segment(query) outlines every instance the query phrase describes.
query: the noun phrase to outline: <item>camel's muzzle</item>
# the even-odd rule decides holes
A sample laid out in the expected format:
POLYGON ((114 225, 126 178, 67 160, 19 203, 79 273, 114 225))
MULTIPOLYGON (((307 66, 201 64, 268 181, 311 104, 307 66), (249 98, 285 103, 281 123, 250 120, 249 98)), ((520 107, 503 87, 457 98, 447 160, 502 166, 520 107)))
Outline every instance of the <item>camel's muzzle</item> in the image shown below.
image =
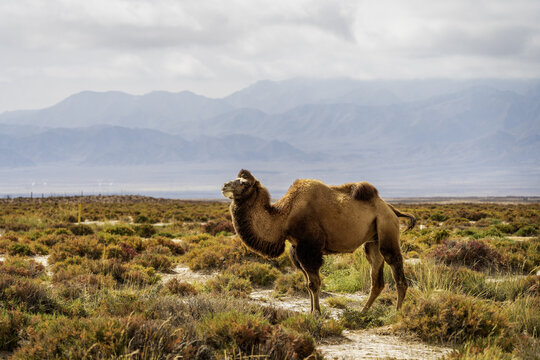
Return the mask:
POLYGON ((234 195, 233 194, 233 187, 232 182, 234 181, 230 181, 226 183, 225 183, 222 188, 222 192, 223 196, 228 197, 226 198, 232 199, 234 195))

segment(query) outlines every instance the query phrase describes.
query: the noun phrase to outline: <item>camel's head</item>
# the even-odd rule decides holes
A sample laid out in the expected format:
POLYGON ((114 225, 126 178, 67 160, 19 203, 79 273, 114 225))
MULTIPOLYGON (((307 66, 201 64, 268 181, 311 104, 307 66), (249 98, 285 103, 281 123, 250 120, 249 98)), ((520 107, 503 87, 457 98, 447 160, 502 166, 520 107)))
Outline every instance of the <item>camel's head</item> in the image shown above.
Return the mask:
POLYGON ((250 195, 251 195, 253 187, 254 187, 257 181, 249 171, 245 170, 241 170, 239 173, 237 178, 226 183, 224 185, 222 189, 222 194, 226 197, 232 199, 241 199, 245 198, 250 195))

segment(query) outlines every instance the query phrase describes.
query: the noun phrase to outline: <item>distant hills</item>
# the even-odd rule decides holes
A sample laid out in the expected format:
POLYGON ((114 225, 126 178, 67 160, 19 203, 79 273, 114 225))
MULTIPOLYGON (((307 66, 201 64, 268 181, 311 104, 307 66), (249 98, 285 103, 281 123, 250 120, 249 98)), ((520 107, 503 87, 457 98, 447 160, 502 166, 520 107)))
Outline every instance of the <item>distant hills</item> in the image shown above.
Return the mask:
POLYGON ((351 162, 356 166, 386 164, 406 164, 414 171, 415 164, 447 164, 473 170, 485 165, 503 166, 507 164, 524 168, 539 167, 540 149, 540 80, 482 80, 460 81, 438 80, 398 81, 363 81, 348 79, 317 80, 300 78, 280 82, 262 81, 221 99, 212 99, 186 91, 178 93, 156 92, 138 96, 119 92, 80 92, 55 105, 41 110, 22 110, 0 114, 0 167, 23 167, 45 164, 115 165, 160 164, 217 160, 240 162, 244 161, 321 162, 351 162))

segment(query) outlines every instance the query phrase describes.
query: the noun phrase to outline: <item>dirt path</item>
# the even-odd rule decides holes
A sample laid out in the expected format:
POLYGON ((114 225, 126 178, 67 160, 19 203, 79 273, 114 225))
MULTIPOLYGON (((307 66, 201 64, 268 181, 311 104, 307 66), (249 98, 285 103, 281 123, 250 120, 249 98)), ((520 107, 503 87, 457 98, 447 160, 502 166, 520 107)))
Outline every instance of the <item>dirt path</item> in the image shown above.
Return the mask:
POLYGON ((363 330, 344 330, 342 338, 336 338, 336 342, 320 343, 318 348, 326 358, 336 360, 377 359, 398 359, 402 360, 423 359, 438 359, 453 350, 449 348, 427 345, 416 340, 406 339, 389 333, 389 329, 386 327, 363 330))

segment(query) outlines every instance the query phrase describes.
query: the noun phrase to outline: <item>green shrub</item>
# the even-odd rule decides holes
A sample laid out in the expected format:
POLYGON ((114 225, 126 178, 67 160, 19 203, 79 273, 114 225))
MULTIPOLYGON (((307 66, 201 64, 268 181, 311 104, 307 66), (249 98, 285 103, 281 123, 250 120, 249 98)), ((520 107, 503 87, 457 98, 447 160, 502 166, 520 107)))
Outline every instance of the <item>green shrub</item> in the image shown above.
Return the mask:
POLYGON ((173 264, 170 259, 167 255, 163 255, 147 251, 145 252, 139 255, 135 256, 132 262, 143 266, 153 268, 158 271, 167 272, 172 272, 173 264))
POLYGON ((15 349, 21 339, 20 333, 26 325, 28 320, 27 316, 21 311, 17 310, 7 310, 0 307, 0 351, 11 351, 15 349))
POLYGON ((217 350, 225 350, 231 353, 240 353, 246 355, 264 355, 271 359, 304 359, 311 355, 314 359, 318 358, 314 342, 311 337, 293 332, 286 332, 278 325, 272 325, 259 315, 246 314, 236 311, 219 313, 202 321, 199 327, 199 334, 206 339, 207 343, 217 350))
POLYGON ((488 302, 465 296, 447 293, 441 293, 431 296, 419 296, 415 298, 406 300, 398 317, 399 321, 395 328, 416 333, 421 339, 432 342, 453 343, 461 343, 479 338, 485 338, 498 335, 502 329, 508 328, 508 322, 500 308, 488 302))
POLYGON ((540 336, 540 297, 538 296, 525 295, 518 298, 509 305, 505 307, 505 312, 509 319, 512 323, 516 331, 526 333, 537 338, 540 336))
POLYGON ((199 293, 197 289, 191 284, 183 281, 179 281, 177 278, 173 278, 166 283, 165 282, 165 287, 167 288, 169 292, 175 295, 183 296, 192 295, 196 295, 199 293))
POLYGON ((139 225, 134 228, 136 234, 141 237, 145 238, 149 238, 153 236, 157 232, 153 225, 149 224, 142 224, 144 225, 139 225))
POLYGON ((122 268, 123 272, 121 275, 121 281, 125 283, 142 286, 154 284, 158 282, 160 278, 157 274, 155 274, 154 268, 149 267, 145 267, 141 265, 126 265, 122 268))
POLYGON ((135 231, 130 227, 126 225, 115 225, 113 226, 105 227, 104 232, 115 235, 126 236, 131 236, 135 234, 135 231))
POLYGON ((279 294, 285 294, 292 295, 300 293, 307 294, 307 290, 306 283, 305 279, 303 275, 299 270, 295 272, 286 274, 283 274, 276 279, 274 286, 274 291, 279 294))
POLYGON ((490 242, 500 253, 504 254, 504 261, 508 270, 525 274, 528 274, 535 271, 540 265, 540 238, 534 238, 528 241, 515 241, 507 239, 495 239, 490 242))
POLYGON ((231 274, 219 274, 216 278, 208 280, 206 283, 206 287, 214 293, 219 294, 227 293, 233 296, 238 297, 245 297, 251 293, 252 289, 250 281, 244 278, 241 278, 231 274))
POLYGON ((326 305, 332 308, 342 309, 346 308, 349 301, 346 297, 331 297, 326 299, 326 305))
POLYGON ((248 279, 252 284, 261 286, 265 286, 270 284, 274 282, 278 277, 281 273, 270 265, 256 262, 247 262, 243 264, 235 264, 228 268, 227 272, 235 275, 241 278, 248 279))
POLYGON ((147 247, 153 247, 157 245, 159 245, 168 248, 173 255, 182 255, 185 253, 186 249, 184 244, 182 243, 176 242, 166 237, 160 236, 158 236, 151 239, 147 240, 147 247))
POLYGON ((370 327, 375 327, 383 325, 383 321, 371 312, 364 313, 356 310, 350 309, 345 309, 340 318, 340 322, 342 326, 348 329, 364 329, 370 327))
POLYGON ((445 221, 444 222, 443 224, 445 227, 462 229, 463 228, 470 227, 471 225, 469 220, 465 218, 458 217, 454 217, 449 219, 445 221))
POLYGON ((315 338, 319 339, 331 336, 340 336, 343 330, 343 326, 335 319, 326 319, 321 316, 314 316, 311 314, 298 314, 288 318, 281 323, 283 327, 294 330, 300 333, 306 333, 315 338))
POLYGON ((59 306, 56 301, 52 298, 49 288, 35 280, 23 278, 18 278, 8 275, 0 277, 0 302, 6 303, 15 308, 21 308, 31 312, 36 312, 51 313, 59 310, 59 306))
POLYGON ((11 243, 8 248, 8 254, 13 255, 31 256, 35 255, 35 254, 30 245, 30 244, 23 242, 14 242, 16 243, 11 243))
POLYGON ((54 358, 71 359, 114 358, 125 356, 130 358, 137 353, 137 358, 146 359, 154 358, 172 353, 183 338, 182 332, 176 331, 165 322, 146 320, 137 317, 128 319, 104 318, 70 318, 60 317, 35 321, 25 330, 29 341, 15 351, 13 359, 49 359, 54 358))
POLYGON ((210 237, 190 245, 189 251, 184 255, 185 261, 192 270, 212 269, 219 268, 224 269, 234 264, 244 261, 248 255, 255 256, 252 254, 248 254, 246 249, 239 239, 223 237, 214 238, 210 237))
POLYGON ((434 221, 438 222, 442 222, 448 219, 449 217, 445 214, 441 212, 437 212, 433 214, 429 217, 429 218, 434 221))
POLYGON ((61 261, 74 256, 85 257, 91 259, 98 259, 102 257, 104 246, 96 236, 80 236, 76 237, 70 238, 65 241, 55 244, 50 253, 49 262, 53 263, 61 261))
POLYGON ((0 273, 19 276, 37 278, 45 273, 45 267, 41 264, 31 259, 28 259, 17 256, 12 256, 7 258, 2 262, 0 262, 0 273))
POLYGON ((518 229, 515 233, 516 236, 522 236, 526 237, 529 236, 533 236, 538 235, 538 228, 534 226, 530 225, 529 225, 521 227, 519 230, 518 229))
POLYGON ((88 235, 92 235, 94 234, 94 230, 89 226, 84 224, 79 224, 81 225, 76 224, 78 225, 71 225, 69 228, 70 232, 75 235, 80 236, 88 235))

